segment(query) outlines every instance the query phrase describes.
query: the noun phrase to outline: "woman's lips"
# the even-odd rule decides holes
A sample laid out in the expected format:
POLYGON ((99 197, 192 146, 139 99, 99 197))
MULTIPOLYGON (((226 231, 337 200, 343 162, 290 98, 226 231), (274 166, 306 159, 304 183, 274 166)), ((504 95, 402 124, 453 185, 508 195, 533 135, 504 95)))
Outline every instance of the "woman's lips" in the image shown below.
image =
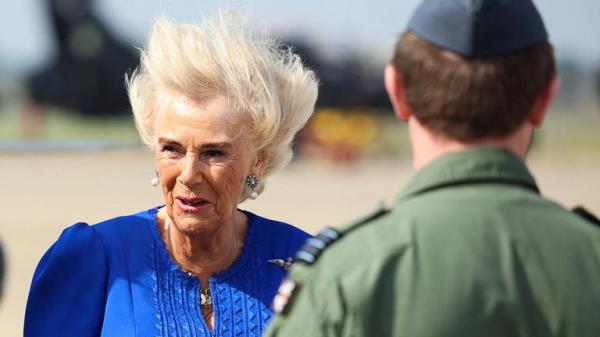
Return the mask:
POLYGON ((209 206, 209 202, 203 199, 199 198, 195 198, 191 199, 192 198, 177 197, 175 200, 175 204, 177 208, 184 212, 190 213, 199 212, 205 209, 209 206))

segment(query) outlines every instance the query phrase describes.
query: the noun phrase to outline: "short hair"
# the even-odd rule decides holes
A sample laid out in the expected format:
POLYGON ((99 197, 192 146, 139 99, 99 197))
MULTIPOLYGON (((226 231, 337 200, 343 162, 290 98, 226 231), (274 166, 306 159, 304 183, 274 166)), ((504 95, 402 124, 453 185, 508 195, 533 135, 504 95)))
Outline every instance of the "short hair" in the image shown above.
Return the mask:
POLYGON ((407 102, 417 120, 433 133, 464 142, 508 136, 517 130, 530 114, 535 100, 556 74, 556 68, 552 45, 546 42, 508 53, 484 58, 468 58, 434 45, 411 32, 405 32, 396 44, 395 53, 392 62, 402 78, 407 102))
MULTIPOLYGON (((249 114, 251 123, 250 130, 252 140, 257 150, 266 150, 269 156, 265 177, 288 164, 292 157, 292 142, 296 133, 303 127, 313 112, 318 92, 318 83, 313 71, 305 67, 299 57, 289 48, 284 48, 264 34, 250 28, 243 17, 229 13, 220 13, 214 17, 207 19, 197 25, 174 23, 164 17, 158 18, 149 37, 147 48, 141 50, 141 64, 126 81, 129 96, 137 129, 143 142, 152 148, 156 145, 155 125, 156 117, 155 108, 158 92, 167 89, 180 93, 193 100, 204 101, 219 95, 225 96, 236 110, 249 114)), ((261 192, 264 186, 262 180, 256 190, 261 192)))

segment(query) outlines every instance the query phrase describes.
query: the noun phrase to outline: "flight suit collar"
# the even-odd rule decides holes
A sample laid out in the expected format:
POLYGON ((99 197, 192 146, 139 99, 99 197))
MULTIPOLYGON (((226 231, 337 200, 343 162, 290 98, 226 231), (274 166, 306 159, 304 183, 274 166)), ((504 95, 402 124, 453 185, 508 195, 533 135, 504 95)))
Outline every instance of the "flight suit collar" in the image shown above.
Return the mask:
POLYGON ((523 161, 514 154, 506 150, 488 147, 478 147, 448 154, 434 160, 418 171, 400 193, 398 201, 409 198, 429 191, 458 185, 495 182, 505 184, 517 185, 539 193, 536 183, 523 161))

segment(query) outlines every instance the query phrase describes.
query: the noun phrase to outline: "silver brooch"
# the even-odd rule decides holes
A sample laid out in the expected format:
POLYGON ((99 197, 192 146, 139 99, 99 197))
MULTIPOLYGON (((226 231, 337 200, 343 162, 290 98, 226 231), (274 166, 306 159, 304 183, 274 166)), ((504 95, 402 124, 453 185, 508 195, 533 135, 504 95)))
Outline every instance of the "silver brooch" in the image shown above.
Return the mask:
POLYGON ((270 263, 272 263, 278 266, 284 268, 288 272, 293 264, 293 259, 290 257, 289 256, 286 260, 280 259, 271 259, 267 261, 270 263))

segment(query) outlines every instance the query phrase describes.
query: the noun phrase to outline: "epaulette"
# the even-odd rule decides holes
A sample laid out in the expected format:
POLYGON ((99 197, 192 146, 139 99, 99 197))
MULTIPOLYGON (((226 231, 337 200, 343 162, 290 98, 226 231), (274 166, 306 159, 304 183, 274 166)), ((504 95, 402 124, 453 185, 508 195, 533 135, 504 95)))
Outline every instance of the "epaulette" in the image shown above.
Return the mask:
POLYGON ((295 261, 305 263, 310 265, 314 263, 322 252, 333 243, 349 232, 389 212, 385 207, 381 207, 347 226, 342 230, 340 230, 329 227, 324 230, 315 237, 308 238, 295 257, 295 261))
POLYGON ((581 206, 580 206, 573 208, 572 212, 576 214, 595 225, 600 226, 600 219, 599 219, 594 215, 581 206))

